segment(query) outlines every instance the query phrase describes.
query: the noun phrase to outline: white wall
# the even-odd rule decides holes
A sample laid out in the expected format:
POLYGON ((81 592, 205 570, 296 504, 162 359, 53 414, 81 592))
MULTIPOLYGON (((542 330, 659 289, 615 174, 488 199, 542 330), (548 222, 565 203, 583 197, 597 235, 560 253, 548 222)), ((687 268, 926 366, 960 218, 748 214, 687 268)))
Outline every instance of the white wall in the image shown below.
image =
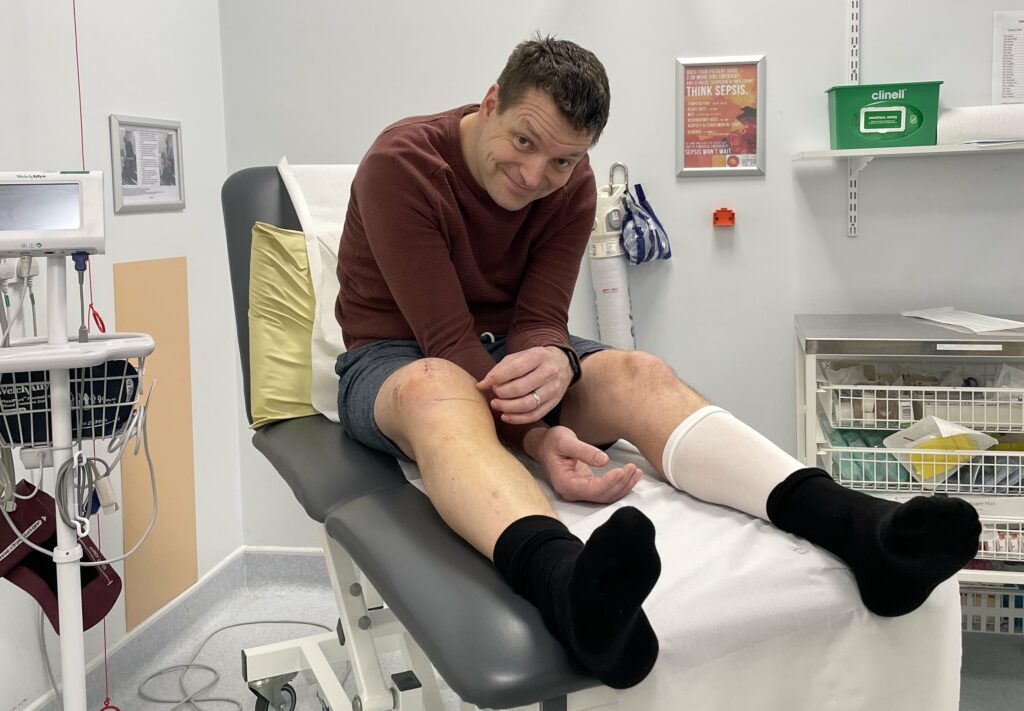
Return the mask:
MULTIPOLYGON (((442 3, 220 0, 229 170, 274 163, 284 154, 294 163, 356 162, 379 131, 392 120, 479 100, 515 44, 537 30, 569 38, 595 51, 609 71, 613 97, 610 124, 590 158, 601 181, 612 161, 627 161, 632 181, 641 181, 672 237, 675 259, 631 271, 631 288, 639 347, 663 356, 687 381, 791 451, 795 449, 793 316, 797 313, 888 312, 947 304, 983 312, 1024 313, 1020 276, 1024 247, 1020 234, 1024 158, 1020 155, 876 160, 860 177, 860 238, 846 238, 845 162, 792 162, 795 151, 828 148, 826 88, 845 82, 844 3, 802 0, 756 3, 733 0, 697 1, 523 0, 514 4, 453 0, 442 3), (676 179, 674 161, 675 57, 767 54, 767 175, 762 178, 676 179), (737 227, 729 232, 711 228, 711 212, 722 205, 737 211, 737 227)), ((989 103, 992 12, 1024 7, 1022 0, 863 1, 862 82, 944 79, 941 96, 949 106, 989 103)), ((581 336, 596 333, 588 273, 583 270, 570 323, 581 336)), ((274 507, 272 496, 250 489, 245 492, 245 516, 274 507)))
MULTIPOLYGON (((946 303, 985 312, 1022 313, 1020 228, 1024 162, 1019 155, 873 162, 861 178, 861 238, 845 238, 845 164, 792 164, 793 152, 827 147, 824 89, 843 80, 843 3, 788 0, 767 4, 722 0, 693 2, 582 0, 493 3, 453 0, 444 3, 222 0, 219 6, 200 0, 165 3, 112 0, 78 3, 86 167, 110 171, 107 117, 112 112, 181 120, 188 207, 181 213, 114 216, 107 196, 108 255, 93 262, 97 307, 113 323, 111 263, 177 255, 188 256, 200 574, 206 572, 239 544, 315 545, 314 530, 280 479, 251 447, 243 419, 219 202, 219 187, 228 172, 289 157, 293 162, 356 162, 382 127, 395 119, 480 99, 513 45, 538 29, 572 39, 595 51, 608 68, 614 94, 611 122, 591 158, 600 179, 612 161, 627 161, 634 181, 642 181, 670 232, 676 256, 671 263, 644 266, 630 274, 639 345, 669 360, 684 378, 791 450, 794 444, 792 315, 804 312, 887 312, 946 303), (674 175, 674 57, 767 53, 767 177, 678 180, 674 175), (727 236, 710 228, 711 212, 721 205, 737 210, 738 226, 727 236)), ((10 0, 0 5, 0 170, 75 168, 81 165, 70 2, 10 0)), ((988 103, 992 11, 1024 8, 1022 1, 925 2, 863 1, 863 82, 944 79, 943 100, 951 106, 988 103)), ((4 630, 0 638, 0 709, 19 707, 45 690, 41 668, 33 658, 35 609, 20 593, 3 585, 4 630)), ((595 335, 586 269, 571 313, 574 331, 595 335)), ((111 641, 123 634, 123 607, 110 617, 111 641)), ((105 528, 108 553, 121 537, 116 518, 105 528)))
MULTIPOLYGON (((237 359, 219 195, 226 169, 218 10, 216 4, 202 0, 188 0, 170 5, 154 0, 77 3, 84 124, 85 167, 105 171, 107 254, 92 261, 96 305, 110 329, 114 325, 112 263, 185 255, 188 268, 199 574, 205 573, 241 544, 238 426, 242 411, 236 378, 237 359), (181 212, 113 216, 109 176, 111 165, 108 116, 115 113, 181 121, 187 208, 181 212)), ((82 166, 72 9, 70 1, 5 0, 0 11, 0 170, 78 169, 82 166)), ((0 635, 0 709, 20 708, 49 689, 36 648, 36 606, 22 592, 3 582, 0 586, 3 631, 0 635)), ((120 518, 103 518, 103 550, 109 555, 118 555, 121 544, 120 518)), ((124 633, 123 600, 108 618, 108 642, 113 645, 124 633)), ((102 628, 98 626, 87 635, 88 657, 101 650, 102 628)), ((156 388, 153 407, 175 394, 156 388)), ((58 659, 56 640, 49 631, 51 658, 58 659)), ((175 477, 174 471, 156 471, 158 476, 175 477)), ((77 287, 72 309, 77 315, 77 287)))

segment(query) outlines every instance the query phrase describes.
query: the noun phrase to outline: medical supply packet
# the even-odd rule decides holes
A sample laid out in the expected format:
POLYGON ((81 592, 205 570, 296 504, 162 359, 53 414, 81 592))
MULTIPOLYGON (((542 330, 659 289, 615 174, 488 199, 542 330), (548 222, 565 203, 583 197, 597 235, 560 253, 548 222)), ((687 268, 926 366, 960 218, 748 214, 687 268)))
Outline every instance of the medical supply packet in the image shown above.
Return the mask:
POLYGON ((886 448, 897 450, 926 450, 927 453, 894 452, 894 456, 910 473, 915 479, 924 483, 938 484, 944 481, 973 458, 972 452, 989 449, 999 441, 986 434, 929 415, 905 429, 894 433, 883 440, 886 448))

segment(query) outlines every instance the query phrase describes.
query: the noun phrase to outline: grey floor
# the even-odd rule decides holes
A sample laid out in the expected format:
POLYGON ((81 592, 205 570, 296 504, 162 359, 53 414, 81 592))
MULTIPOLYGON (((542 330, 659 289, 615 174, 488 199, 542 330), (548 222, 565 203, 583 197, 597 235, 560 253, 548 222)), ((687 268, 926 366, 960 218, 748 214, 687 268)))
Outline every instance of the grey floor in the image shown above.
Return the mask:
MULTIPOLYGON (((175 704, 147 701, 138 690, 146 678, 160 670, 189 662, 196 653, 199 645, 218 629, 239 623, 257 621, 261 623, 227 629, 214 635, 200 651, 194 662, 215 668, 220 676, 213 687, 201 695, 212 700, 199 706, 200 711, 218 711, 239 708, 229 702, 212 698, 234 700, 246 711, 254 708, 255 698, 242 680, 240 649, 320 633, 314 626, 290 624, 265 624, 269 620, 297 620, 322 624, 333 630, 337 622, 337 613, 330 587, 316 585, 256 584, 223 600, 166 644, 138 666, 136 673, 111 682, 111 702, 127 711, 169 711, 175 704)), ((145 694, 151 697, 177 700, 183 698, 179 673, 173 673, 152 680, 145 685, 145 694)), ((315 690, 300 675, 292 683, 297 693, 299 710, 320 709, 315 690)), ((212 681, 212 675, 203 671, 191 671, 183 681, 190 693, 212 681)), ((458 697, 441 682, 443 699, 448 711, 459 711, 458 697)), ((387 674, 403 670, 397 653, 383 656, 383 664, 387 674)), ((353 679, 349 676, 343 684, 350 697, 356 693, 353 679)), ((347 662, 335 670, 344 680, 348 671, 347 662)))
POLYGON ((1024 711, 1024 635, 1003 635, 979 633, 963 633, 963 658, 961 678, 961 698, 960 711, 1024 711))
MULTIPOLYGON (((248 586, 217 603, 144 659, 139 660, 134 672, 112 680, 111 699, 113 704, 132 711, 166 710, 174 706, 142 700, 137 689, 145 678, 164 668, 189 662, 204 639, 217 629, 240 622, 272 620, 300 620, 319 623, 333 628, 337 618, 333 597, 324 580, 291 585, 262 581, 251 575, 248 586)), ((961 711, 1024 711, 1024 636, 966 633, 964 639, 961 711)), ((289 624, 262 624, 226 630, 213 637, 200 653, 195 662, 215 667, 221 677, 205 696, 236 700, 246 710, 254 708, 254 698, 241 680, 239 649, 316 633, 316 628, 289 624)), ((146 688, 149 695, 177 699, 182 697, 177 673, 153 680, 146 688)), ((314 690, 302 682, 300 676, 294 684, 299 697, 298 709, 319 709, 314 690)), ((195 671, 185 680, 189 690, 208 684, 210 676, 195 671)), ((212 701, 200 707, 202 711, 221 711, 238 707, 222 701, 212 701)), ((441 686, 448 711, 458 711, 458 700, 446 687, 441 686)), ((350 677, 345 683, 346 690, 353 693, 353 683, 350 677)), ((338 672, 344 677, 347 669, 344 665, 338 672)))

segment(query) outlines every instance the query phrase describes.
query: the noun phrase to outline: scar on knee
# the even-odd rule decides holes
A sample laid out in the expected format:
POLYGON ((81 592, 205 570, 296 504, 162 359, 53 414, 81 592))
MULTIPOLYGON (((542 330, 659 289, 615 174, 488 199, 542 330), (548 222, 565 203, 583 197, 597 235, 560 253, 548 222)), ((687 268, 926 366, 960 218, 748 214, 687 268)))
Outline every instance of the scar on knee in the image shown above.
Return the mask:
POLYGON ((435 402, 450 401, 462 401, 474 403, 480 402, 478 398, 468 398, 452 397, 442 398, 434 398, 435 402))

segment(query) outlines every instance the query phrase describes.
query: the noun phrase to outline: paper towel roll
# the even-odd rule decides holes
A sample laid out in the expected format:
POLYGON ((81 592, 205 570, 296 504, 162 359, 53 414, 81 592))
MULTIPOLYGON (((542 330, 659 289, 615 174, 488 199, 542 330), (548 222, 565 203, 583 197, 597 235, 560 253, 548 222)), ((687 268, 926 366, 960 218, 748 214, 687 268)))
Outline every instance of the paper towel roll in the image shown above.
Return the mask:
POLYGON ((1024 104, 1005 104, 1001 105, 965 107, 953 107, 940 110, 937 122, 937 145, 959 144, 975 140, 1024 140, 1024 104))

